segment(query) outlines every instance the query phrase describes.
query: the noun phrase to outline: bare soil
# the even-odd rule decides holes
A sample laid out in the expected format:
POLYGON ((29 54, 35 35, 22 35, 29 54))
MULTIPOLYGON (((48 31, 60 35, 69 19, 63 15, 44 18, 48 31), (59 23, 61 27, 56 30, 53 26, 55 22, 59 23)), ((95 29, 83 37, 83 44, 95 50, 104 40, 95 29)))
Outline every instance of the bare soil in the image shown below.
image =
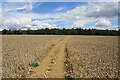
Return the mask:
POLYGON ((3 61, 2 68, 3 78, 11 77, 13 78, 17 76, 19 79, 19 77, 30 78, 63 78, 68 75, 73 78, 117 78, 118 76, 118 63, 119 65, 118 56, 118 37, 116 36, 75 36, 69 35, 71 36, 3 36, 2 47, 2 63, 3 61), (40 65, 36 67, 31 67, 29 64, 33 63, 36 62, 40 65))
POLYGON ((19 76, 27 71, 28 71, 28 70, 30 66, 30 64, 32 64, 43 59, 44 57, 48 52, 49 49, 50 51, 51 46, 59 42, 60 40, 65 38, 65 36, 49 35, 3 35, 2 38, 2 64, 3 62, 2 67, 2 77, 5 78, 14 78, 19 77, 19 76))
POLYGON ((48 53, 46 57, 40 62, 39 61, 39 66, 35 68, 30 69, 33 71, 35 72, 32 74, 28 74, 26 78, 64 78, 64 77, 66 73, 65 74, 65 69, 64 64, 66 52, 65 54, 66 41, 67 42, 69 37, 68 37, 64 39, 59 42, 55 45, 53 45, 53 46, 49 52, 48 53))
POLYGON ((119 59, 118 54, 119 56, 118 49, 118 37, 116 36, 72 36, 68 41, 66 46, 69 59, 69 62, 72 67, 68 72, 72 72, 71 75, 71 77, 78 78, 116 78, 118 77, 119 63, 119 59))

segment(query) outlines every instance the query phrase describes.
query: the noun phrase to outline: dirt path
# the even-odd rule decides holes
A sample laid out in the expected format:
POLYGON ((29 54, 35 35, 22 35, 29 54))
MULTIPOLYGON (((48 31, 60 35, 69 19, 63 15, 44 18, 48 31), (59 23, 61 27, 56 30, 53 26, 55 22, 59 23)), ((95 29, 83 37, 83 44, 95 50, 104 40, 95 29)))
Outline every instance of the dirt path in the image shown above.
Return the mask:
POLYGON ((49 51, 47 56, 41 61, 43 62, 40 62, 38 67, 31 69, 34 70, 34 73, 27 75, 27 78, 64 78, 65 74, 64 64, 65 56, 66 52, 65 54, 65 49, 66 43, 69 37, 68 37, 63 40, 59 42, 55 45, 54 45, 50 51, 49 51))

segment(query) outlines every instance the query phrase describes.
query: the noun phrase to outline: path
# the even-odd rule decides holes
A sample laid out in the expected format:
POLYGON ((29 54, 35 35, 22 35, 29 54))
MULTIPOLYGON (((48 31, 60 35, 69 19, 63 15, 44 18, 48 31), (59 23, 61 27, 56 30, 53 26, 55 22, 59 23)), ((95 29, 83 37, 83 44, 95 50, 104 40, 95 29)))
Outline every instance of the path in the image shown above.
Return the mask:
POLYGON ((43 62, 40 62, 38 67, 31 69, 35 71, 33 72, 35 73, 27 75, 27 78, 64 78, 65 74, 65 69, 64 64, 65 56, 66 52, 65 54, 65 49, 66 43, 69 37, 68 37, 63 40, 59 42, 55 45, 54 45, 50 51, 49 51, 47 56, 41 61, 43 62))

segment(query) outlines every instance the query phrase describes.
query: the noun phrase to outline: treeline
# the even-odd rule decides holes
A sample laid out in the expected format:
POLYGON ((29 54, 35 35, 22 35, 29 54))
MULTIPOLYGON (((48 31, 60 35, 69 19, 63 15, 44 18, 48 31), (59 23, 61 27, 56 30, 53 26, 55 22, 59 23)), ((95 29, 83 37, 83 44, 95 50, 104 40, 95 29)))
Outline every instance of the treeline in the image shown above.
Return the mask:
POLYGON ((17 30, 8 30, 4 29, 2 32, 3 35, 111 35, 118 36, 120 32, 120 30, 104 30, 90 29, 83 29, 79 28, 75 29, 64 29, 66 28, 60 29, 50 29, 46 28, 46 29, 30 30, 31 29, 25 30, 19 30, 21 29, 17 30))

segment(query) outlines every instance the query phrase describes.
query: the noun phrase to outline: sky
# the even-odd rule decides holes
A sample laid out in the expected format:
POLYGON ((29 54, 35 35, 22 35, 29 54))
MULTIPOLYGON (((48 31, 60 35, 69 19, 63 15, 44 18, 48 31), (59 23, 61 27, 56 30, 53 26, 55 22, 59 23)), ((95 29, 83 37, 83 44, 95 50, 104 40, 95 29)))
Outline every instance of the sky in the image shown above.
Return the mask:
POLYGON ((2 2, 2 5, 0 2, 0 19, 1 17, 0 24, 0 30, 7 29, 13 29, 11 30, 18 29, 26 30, 29 28, 33 30, 48 28, 60 28, 58 29, 67 28, 65 29, 72 28, 82 28, 102 29, 109 29, 113 30, 118 29, 118 12, 119 14, 118 4, 117 0, 113 2, 74 2, 43 2, 35 1, 37 2, 31 1, 24 2, 26 1, 21 2, 9 1, 10 0, 2 2))

